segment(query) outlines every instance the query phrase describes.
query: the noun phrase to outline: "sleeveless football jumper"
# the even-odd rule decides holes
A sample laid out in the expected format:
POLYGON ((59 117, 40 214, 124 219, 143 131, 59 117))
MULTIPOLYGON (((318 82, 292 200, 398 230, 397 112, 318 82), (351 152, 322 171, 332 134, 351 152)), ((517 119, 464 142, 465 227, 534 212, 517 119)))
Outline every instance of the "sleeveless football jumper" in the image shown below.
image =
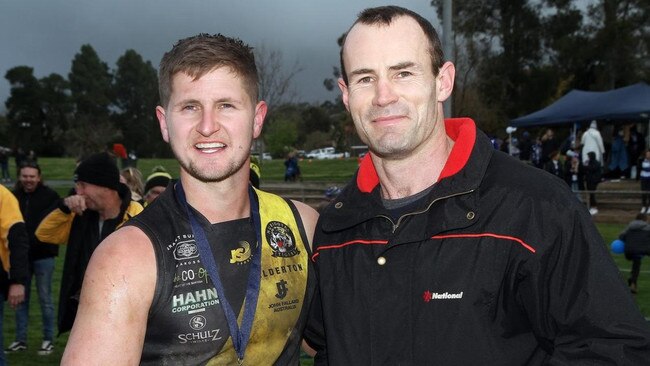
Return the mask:
MULTIPOLYGON (((309 260, 310 252, 302 221, 293 203, 278 196, 256 190, 260 211, 262 243, 258 243, 250 217, 211 225, 198 211, 193 211, 209 242, 225 291, 225 295, 238 317, 240 325, 252 253, 255 245, 261 245, 261 263, 260 290, 251 334, 244 358, 244 365, 297 365, 300 353, 301 337, 315 284, 309 260)), ((187 215, 174 190, 168 189, 139 215, 130 220, 127 224, 140 228, 150 239, 154 248, 157 266, 157 281, 153 301, 150 309, 141 361, 141 365, 229 365, 238 364, 226 319, 216 290, 202 263, 187 215)))

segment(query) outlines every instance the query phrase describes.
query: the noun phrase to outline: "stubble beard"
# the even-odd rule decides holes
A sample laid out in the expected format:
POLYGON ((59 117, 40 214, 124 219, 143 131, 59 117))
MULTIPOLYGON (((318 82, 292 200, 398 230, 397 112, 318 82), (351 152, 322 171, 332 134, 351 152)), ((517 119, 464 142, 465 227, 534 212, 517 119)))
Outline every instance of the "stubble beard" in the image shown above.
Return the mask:
POLYGON ((362 131, 357 132, 359 136, 364 136, 362 139, 373 153, 379 157, 384 158, 400 158, 408 154, 413 147, 410 146, 413 139, 411 130, 403 131, 403 129, 396 127, 390 127, 381 131, 376 130, 362 131))
MULTIPOLYGON (((402 123, 397 125, 384 127, 380 129, 373 128, 373 120, 379 117, 390 115, 401 115, 409 117, 411 115, 407 107, 400 105, 394 105, 387 108, 374 108, 369 110, 365 113, 364 118, 368 127, 366 131, 361 131, 363 123, 357 124, 357 132, 359 136, 364 136, 363 140, 377 156, 384 158, 389 157, 400 157, 408 152, 412 133, 411 126, 406 126, 407 130, 406 132, 402 123)), ((410 123, 413 121, 409 121, 405 123, 410 123)))
POLYGON ((208 165, 208 167, 200 166, 195 162, 189 159, 183 159, 174 147, 175 146, 171 145, 173 152, 183 171, 184 171, 192 177, 202 182, 207 183, 221 182, 233 175, 242 168, 246 160, 246 155, 240 159, 230 161, 225 168, 221 169, 208 165))

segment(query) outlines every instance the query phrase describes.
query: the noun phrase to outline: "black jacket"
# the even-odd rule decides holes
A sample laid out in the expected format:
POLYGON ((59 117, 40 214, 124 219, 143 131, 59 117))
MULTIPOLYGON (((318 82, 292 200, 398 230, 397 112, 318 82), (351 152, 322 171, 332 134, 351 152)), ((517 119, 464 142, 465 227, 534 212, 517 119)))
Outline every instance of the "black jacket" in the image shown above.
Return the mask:
POLYGON ((35 237, 35 232, 38 225, 45 216, 55 208, 59 201, 60 197, 55 191, 46 186, 39 184, 34 192, 28 193, 21 189, 16 189, 12 192, 18 200, 21 212, 24 218, 30 244, 29 256, 30 262, 35 260, 58 256, 59 246, 42 242, 35 237))
POLYGON ((60 199, 59 205, 42 220, 36 231, 36 235, 41 241, 56 244, 63 244, 67 243, 67 247, 61 280, 61 287, 59 296, 58 317, 59 334, 66 332, 71 329, 77 312, 79 297, 85 272, 91 256, 99 243, 133 216, 142 211, 142 207, 139 203, 132 201, 130 191, 126 185, 120 183, 119 192, 121 203, 120 212, 116 218, 104 221, 101 232, 99 232, 99 212, 87 209, 82 215, 74 215, 60 199))
POLYGON ((642 220, 633 220, 619 236, 619 239, 625 242, 624 250, 626 255, 630 256, 641 255, 650 255, 650 224, 642 220))
POLYGON ((397 220, 392 220, 382 205, 377 177, 370 159, 363 161, 355 179, 322 214, 316 229, 313 256, 319 280, 319 290, 306 336, 311 345, 319 351, 315 364, 346 365, 460 365, 625 364, 646 364, 650 357, 650 328, 636 306, 584 205, 577 201, 564 182, 493 149, 487 137, 475 128, 472 120, 447 120, 447 133, 456 143, 439 180, 428 194, 397 220))

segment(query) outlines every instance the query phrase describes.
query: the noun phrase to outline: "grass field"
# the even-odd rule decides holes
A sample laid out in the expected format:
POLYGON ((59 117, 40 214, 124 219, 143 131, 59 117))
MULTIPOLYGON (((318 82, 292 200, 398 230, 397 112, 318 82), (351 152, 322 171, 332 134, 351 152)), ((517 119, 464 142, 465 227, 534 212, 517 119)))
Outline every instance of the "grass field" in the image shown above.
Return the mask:
MULTIPOLYGON (((40 313, 36 294, 32 289, 32 300, 30 304, 30 324, 28 336, 28 350, 21 352, 7 355, 8 363, 12 365, 30 366, 35 365, 58 365, 67 340, 67 333, 55 339, 55 352, 47 356, 38 356, 36 352, 42 340, 40 313)), ((358 165, 355 159, 348 160, 300 162, 304 181, 312 181, 343 182, 349 180, 358 165)), ((46 179, 69 180, 74 169, 74 159, 54 159, 42 158, 38 160, 42 167, 46 179)), ((637 304, 646 318, 650 318, 650 263, 647 259, 642 266, 642 270, 639 280, 639 294, 635 296, 637 304)), ((156 165, 164 165, 173 176, 178 176, 178 164, 172 159, 143 159, 138 162, 138 166, 146 177, 149 173, 151 168, 156 165)), ((283 181, 284 167, 282 160, 264 161, 262 167, 262 180, 283 181)), ((5 346, 14 340, 15 328, 14 311, 5 305, 4 324, 5 346)), ((624 224, 599 224, 598 228, 605 242, 610 244, 624 228, 624 224)), ((61 247, 61 253, 57 260, 53 286, 55 302, 58 302, 58 292, 63 264, 65 247, 61 247)), ((614 260, 621 271, 621 277, 624 282, 629 272, 630 264, 622 255, 613 255, 614 260)), ((61 195, 66 194, 68 188, 62 187, 56 187, 61 195)), ((313 364, 310 359, 304 358, 301 363, 304 366, 313 364)), ((13 178, 16 170, 11 170, 13 178)))

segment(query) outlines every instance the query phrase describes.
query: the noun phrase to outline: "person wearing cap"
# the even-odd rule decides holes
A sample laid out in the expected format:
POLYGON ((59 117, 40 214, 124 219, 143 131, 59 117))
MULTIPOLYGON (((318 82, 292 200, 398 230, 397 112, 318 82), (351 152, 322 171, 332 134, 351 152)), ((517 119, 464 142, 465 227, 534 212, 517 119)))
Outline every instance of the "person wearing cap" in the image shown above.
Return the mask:
POLYGON ((145 193, 144 198, 145 206, 150 204, 163 192, 164 192, 172 178, 170 174, 163 169, 162 167, 158 167, 157 170, 147 177, 144 190, 145 193))
POLYGON ((116 163, 107 152, 92 155, 80 163, 74 173, 75 189, 76 193, 61 200, 58 206, 44 218, 38 226, 35 234, 38 240, 47 243, 68 245, 65 257, 59 299, 58 324, 59 333, 64 333, 70 330, 75 319, 82 282, 90 257, 99 243, 123 224, 127 220, 141 212, 143 208, 139 203, 132 201, 129 188, 120 181, 120 174, 116 163))

